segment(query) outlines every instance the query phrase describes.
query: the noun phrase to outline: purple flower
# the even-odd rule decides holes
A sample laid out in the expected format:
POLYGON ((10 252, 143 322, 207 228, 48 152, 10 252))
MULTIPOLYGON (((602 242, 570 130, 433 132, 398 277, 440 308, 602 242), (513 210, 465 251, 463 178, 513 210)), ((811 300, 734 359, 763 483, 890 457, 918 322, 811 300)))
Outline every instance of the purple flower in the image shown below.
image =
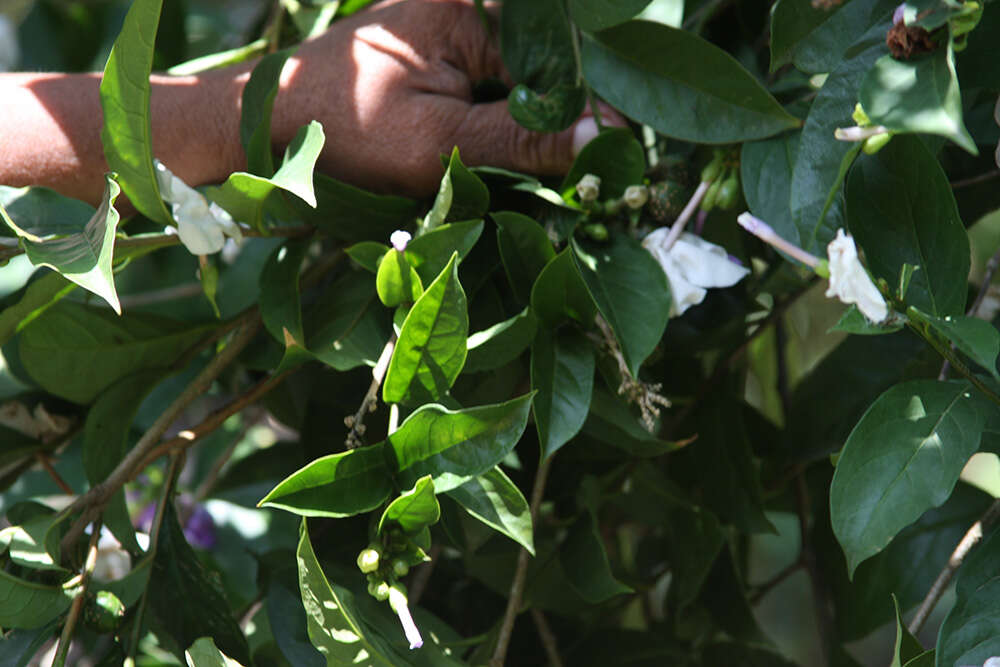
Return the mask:
POLYGON ((217 537, 215 524, 210 514, 203 505, 197 505, 186 523, 183 530, 185 537, 191 545, 206 550, 212 549, 215 546, 217 537))

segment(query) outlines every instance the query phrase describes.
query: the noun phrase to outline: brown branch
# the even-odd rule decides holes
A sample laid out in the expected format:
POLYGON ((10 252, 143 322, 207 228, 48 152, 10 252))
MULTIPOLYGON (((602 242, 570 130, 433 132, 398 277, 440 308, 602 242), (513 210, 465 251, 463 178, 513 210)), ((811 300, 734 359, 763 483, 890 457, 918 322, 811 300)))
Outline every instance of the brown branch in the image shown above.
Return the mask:
POLYGON ((559 654, 557 640, 543 613, 539 609, 532 607, 530 611, 533 620, 540 639, 549 661, 550 667, 563 667, 563 663, 559 654))
POLYGON ((81 588, 72 601, 68 615, 60 636, 56 654, 53 663, 53 667, 64 667, 72 641, 72 637, 81 614, 86 600, 87 589, 93 572, 96 566, 98 551, 98 544, 101 533, 101 524, 99 520, 92 525, 92 533, 84 566, 81 575, 81 588))
POLYGON ((993 170, 976 176, 950 182, 951 189, 958 189, 975 185, 1000 177, 1000 170, 993 170))
POLYGON ((378 402, 377 393, 385 376, 398 337, 393 333, 383 349, 372 372, 373 379, 356 413, 345 417, 344 424, 350 429, 345 441, 346 449, 354 449, 362 444, 361 438, 365 432, 366 428, 363 422, 365 415, 376 410, 378 402))
POLYGON ((914 617, 908 627, 911 634, 917 634, 921 629, 943 594, 954 574, 958 569, 971 549, 981 540, 985 531, 1000 519, 1000 500, 995 500, 982 517, 973 524, 953 551, 946 565, 939 574, 926 595, 914 617))
MULTIPOLYGON (((519 554, 516 568, 510 591, 508 603, 498 635, 497 644, 493 655, 489 663, 489 667, 502 667, 505 661, 516 618, 520 611, 527 575, 530 553, 522 547, 519 554)), ((544 494, 544 490, 553 457, 552 454, 539 465, 533 487, 530 505, 530 513, 533 530, 536 523, 539 509, 544 494)))
POLYGON ((72 496, 76 494, 72 488, 59 474, 52 465, 46 452, 37 451, 34 456, 36 460, 40 465, 53 480, 58 487, 66 494, 72 496))

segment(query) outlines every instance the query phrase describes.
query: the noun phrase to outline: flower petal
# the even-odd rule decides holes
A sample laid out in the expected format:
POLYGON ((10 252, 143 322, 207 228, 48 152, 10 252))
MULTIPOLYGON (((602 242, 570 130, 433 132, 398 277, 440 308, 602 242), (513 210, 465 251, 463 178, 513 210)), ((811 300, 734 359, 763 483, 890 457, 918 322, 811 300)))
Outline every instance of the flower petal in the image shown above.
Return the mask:
POLYGON ((852 237, 844 233, 843 229, 838 229, 836 238, 827 246, 830 277, 826 296, 837 298, 846 304, 855 304, 865 317, 875 323, 883 321, 888 315, 888 308, 884 299, 859 261, 855 244, 852 237))

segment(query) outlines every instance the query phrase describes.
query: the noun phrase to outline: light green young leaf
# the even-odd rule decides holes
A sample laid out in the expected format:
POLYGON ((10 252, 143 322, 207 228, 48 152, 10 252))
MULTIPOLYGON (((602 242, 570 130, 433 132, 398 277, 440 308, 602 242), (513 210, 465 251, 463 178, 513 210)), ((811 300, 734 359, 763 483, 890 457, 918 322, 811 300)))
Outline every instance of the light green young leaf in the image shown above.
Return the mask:
POLYGON ((392 479, 383 454, 383 445, 370 446, 322 457, 311 462, 282 481, 257 503, 259 507, 271 506, 304 516, 316 516, 341 518, 372 510, 380 505, 389 495, 392 489, 392 479))
POLYGON ((374 274, 378 272, 378 266, 381 259, 388 251, 391 248, 383 243, 372 241, 362 241, 344 249, 351 259, 364 268, 374 274))
POLYGON ((392 458, 402 484, 412 484, 421 477, 431 474, 437 494, 447 492, 488 471, 504 459, 517 443, 526 427, 531 401, 531 394, 502 403, 453 411, 434 404, 424 405, 409 416, 385 442, 386 455, 392 458))
POLYGON ((535 392, 533 407, 542 460, 547 459, 578 433, 587 417, 593 389, 595 362, 593 347, 583 334, 574 329, 565 328, 555 332, 544 330, 537 335, 532 345, 531 360, 531 387, 535 392))
POLYGON ((646 124, 668 136, 699 143, 730 143, 762 138, 800 126, 801 121, 787 113, 775 99, 729 54, 695 34, 653 22, 633 21, 593 34, 583 35, 582 62, 585 78, 599 95, 633 119, 646 124))
POLYGON ((99 208, 95 211, 79 202, 74 202, 53 192, 37 196, 37 188, 27 188, 11 192, 0 205, 0 218, 20 237, 27 256, 33 265, 52 268, 66 278, 104 299, 120 315, 121 309, 113 278, 112 267, 115 235, 120 216, 112 205, 121 190, 111 175, 107 175, 105 190, 99 208), (80 216, 89 209, 93 215, 80 216))
POLYGON ((424 290, 419 274, 407 260, 406 253, 391 249, 383 255, 379 263, 376 278, 376 290, 383 305, 393 308, 403 303, 411 304, 418 301, 424 290))
POLYGON ((847 557, 848 570, 851 575, 860 562, 884 549, 898 532, 916 520, 927 509, 941 505, 949 496, 967 460, 978 448, 985 418, 968 382, 917 380, 894 386, 880 396, 862 417, 850 435, 839 457, 830 492, 830 507, 833 530, 847 557))
POLYGON ((164 225, 171 223, 172 217, 161 198, 153 165, 150 113, 150 89, 149 78, 152 68, 155 39, 163 0, 135 0, 130 7, 106 65, 100 87, 100 98, 103 111, 103 125, 101 135, 105 156, 110 170, 117 173, 122 190, 137 209, 151 219, 164 225))
POLYGON ((407 535, 414 535, 436 523, 440 517, 440 507, 435 496, 435 487, 430 474, 418 479, 412 488, 402 493, 388 505, 379 520, 377 531, 380 535, 390 528, 397 526, 407 535))
POLYGON ((521 492, 500 467, 496 467, 449 491, 448 495, 458 502, 470 515, 520 544, 531 554, 535 555, 532 524, 529 505, 521 492))
POLYGON ((404 322, 388 368, 383 386, 383 400, 388 403, 407 402, 420 403, 439 399, 447 393, 463 367, 467 353, 468 319, 465 294, 458 279, 456 252, 440 274, 410 310, 404 322))
POLYGON ((21 525, 10 526, 0 531, 0 552, 9 551, 9 557, 11 561, 25 568, 43 571, 68 572, 59 563, 60 557, 58 525, 67 518, 54 513, 37 515, 21 525))

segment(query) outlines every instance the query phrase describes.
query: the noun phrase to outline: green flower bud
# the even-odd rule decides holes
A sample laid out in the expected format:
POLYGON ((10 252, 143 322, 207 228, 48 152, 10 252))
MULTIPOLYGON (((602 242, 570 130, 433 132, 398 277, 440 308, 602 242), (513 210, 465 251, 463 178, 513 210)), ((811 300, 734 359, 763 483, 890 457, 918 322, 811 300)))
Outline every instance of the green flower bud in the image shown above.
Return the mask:
POLYGON ((876 153, 889 143, 892 137, 892 133, 886 132, 867 138, 863 143, 862 149, 865 154, 872 155, 876 153))
POLYGON ((364 573, 371 573, 376 571, 379 567, 380 555, 376 549, 369 547, 360 552, 357 561, 358 568, 364 573))
POLYGON ((398 577, 402 577, 406 575, 409 571, 409 566, 404 560, 396 558, 392 561, 391 566, 392 572, 398 577))
POLYGON ((373 597, 380 601, 384 601, 388 599, 389 595, 390 587, 388 583, 382 580, 375 588, 374 593, 372 593, 373 597))
POLYGON ((601 223, 593 223, 584 226, 583 231, 587 236, 596 241, 606 241, 609 237, 609 233, 606 226, 601 223))
POLYGON ((739 201, 740 189, 740 183, 735 171, 730 176, 721 183, 717 195, 717 205, 724 210, 728 210, 734 207, 739 201))
POLYGON ((718 196, 722 181, 715 180, 710 185, 699 207, 704 211, 709 213, 717 204, 718 196))
POLYGON ((722 173, 724 165, 724 161, 721 153, 717 153, 709 164, 704 167, 702 171, 700 180, 703 182, 709 182, 714 181, 720 177, 722 173))
POLYGON ((623 196, 623 200, 628 207, 632 209, 640 209, 646 204, 649 198, 649 189, 644 185, 632 185, 627 188, 623 196))

